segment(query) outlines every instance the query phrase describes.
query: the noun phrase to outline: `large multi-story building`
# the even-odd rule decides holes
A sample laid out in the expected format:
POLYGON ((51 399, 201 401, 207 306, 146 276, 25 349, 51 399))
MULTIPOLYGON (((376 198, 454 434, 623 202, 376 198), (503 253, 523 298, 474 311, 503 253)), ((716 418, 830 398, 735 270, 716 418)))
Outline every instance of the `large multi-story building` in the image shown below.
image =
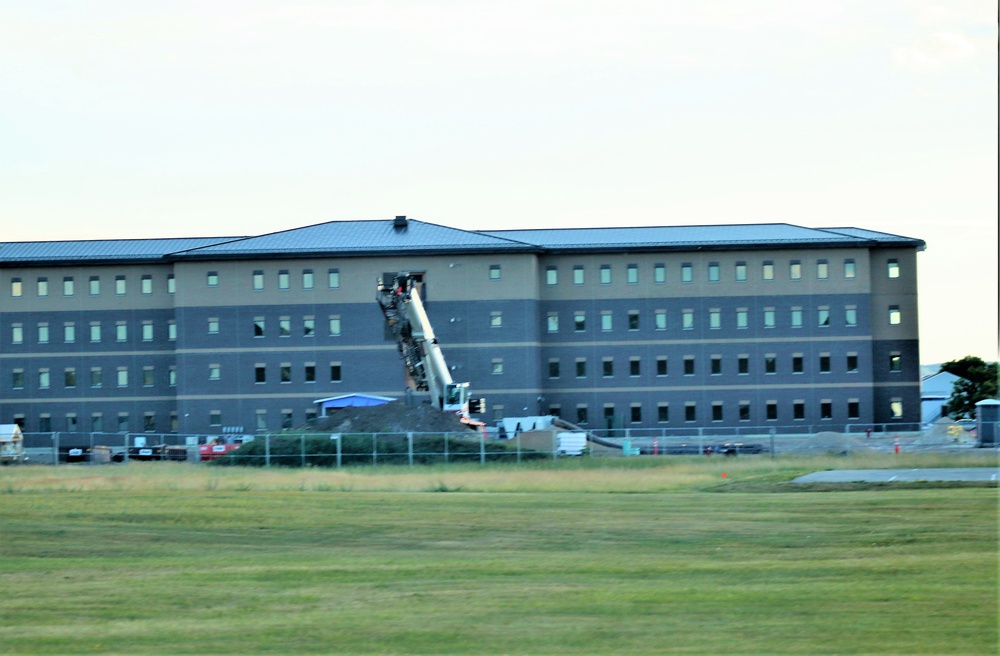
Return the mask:
POLYGON ((588 427, 810 426, 837 431, 848 424, 917 424, 920 416, 916 260, 923 241, 855 228, 813 229, 784 224, 533 230, 465 231, 400 217, 381 221, 337 221, 254 237, 0 243, 0 423, 19 423, 27 431, 213 433, 235 425, 248 432, 301 426, 316 415, 316 399, 355 392, 402 397, 405 372, 375 300, 377 277, 406 270, 422 278, 425 304, 455 379, 469 381, 475 395, 488 399, 484 420, 549 411, 588 427))

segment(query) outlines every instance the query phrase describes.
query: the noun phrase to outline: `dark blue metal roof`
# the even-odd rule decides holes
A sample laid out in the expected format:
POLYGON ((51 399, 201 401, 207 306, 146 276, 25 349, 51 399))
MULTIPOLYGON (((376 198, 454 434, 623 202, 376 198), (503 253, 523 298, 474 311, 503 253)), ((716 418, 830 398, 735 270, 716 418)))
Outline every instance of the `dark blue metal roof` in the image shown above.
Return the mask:
POLYGON ((396 227, 393 220, 368 220, 364 221, 335 221, 258 236, 192 250, 174 255, 184 258, 248 257, 271 254, 282 255, 315 255, 319 254, 346 255, 472 251, 521 250, 531 249, 528 245, 483 233, 472 232, 414 220, 405 220, 405 226, 396 227))
POLYGON ((229 237, 216 237, 212 238, 183 238, 116 240, 57 241, 39 242, 10 242, 0 243, 0 263, 73 263, 79 261, 148 261, 162 259, 171 253, 220 243, 239 238, 229 237))

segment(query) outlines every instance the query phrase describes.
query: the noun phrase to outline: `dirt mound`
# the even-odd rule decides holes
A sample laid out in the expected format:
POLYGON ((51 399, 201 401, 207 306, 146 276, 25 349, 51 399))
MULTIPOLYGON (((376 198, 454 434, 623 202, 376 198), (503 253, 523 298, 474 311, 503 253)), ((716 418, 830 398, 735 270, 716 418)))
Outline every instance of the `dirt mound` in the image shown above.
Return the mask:
POLYGON ((402 401, 393 401, 379 406, 365 407, 351 407, 334 410, 331 415, 318 419, 312 430, 327 432, 353 433, 445 432, 460 432, 470 430, 456 414, 442 412, 428 404, 407 405, 402 401))

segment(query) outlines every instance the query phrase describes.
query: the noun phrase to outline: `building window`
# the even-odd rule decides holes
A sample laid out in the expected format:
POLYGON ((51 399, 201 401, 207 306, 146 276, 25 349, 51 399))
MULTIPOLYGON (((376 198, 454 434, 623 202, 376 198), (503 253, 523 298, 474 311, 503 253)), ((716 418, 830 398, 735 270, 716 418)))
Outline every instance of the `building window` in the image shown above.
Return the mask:
POLYGON ((831 357, 829 353, 821 353, 819 357, 819 373, 830 373, 831 369, 831 357))
POLYGON ((694 330, 694 309, 682 309, 682 330, 694 330))
POLYGON ((49 389, 51 382, 51 376, 49 368, 41 368, 38 372, 38 387, 41 389, 49 389))
POLYGON ((172 365, 168 368, 168 376, 167 374, 168 382, 168 386, 172 387, 176 387, 177 381, 177 375, 176 366, 172 365))
POLYGON ((630 310, 628 313, 628 330, 633 331, 639 330, 640 320, 639 312, 636 310, 630 310))
POLYGON ((71 432, 77 431, 78 427, 77 415, 74 413, 67 413, 66 416, 66 431, 71 432))
POLYGON ((712 403, 712 422, 719 422, 723 421, 723 403, 718 401, 712 403))
POLYGON ((577 332, 581 332, 585 331, 586 319, 585 312, 578 311, 574 313, 574 330, 577 332))
POLYGON ((254 369, 254 380, 255 384, 262 384, 266 383, 266 366, 260 363, 256 363, 254 369))
POLYGON ((740 354, 737 359, 738 363, 738 375, 749 375, 749 354, 740 354))
POLYGON ((101 289, 100 278, 97 276, 90 276, 89 281, 89 294, 92 296, 96 296, 100 295, 100 287, 101 289))
POLYGON ((588 409, 586 405, 578 405, 576 409, 576 423, 580 425, 584 425, 588 423, 588 409))
POLYGON ((23 389, 25 386, 25 375, 23 369, 13 369, 12 372, 12 389, 23 389))
POLYGON ((685 376, 693 376, 695 373, 695 356, 684 356, 683 363, 683 370, 685 376))
POLYGON ((174 274, 168 274, 167 279, 167 294, 174 294, 176 291, 176 280, 174 274))
POLYGON ((804 355, 800 353, 797 353, 792 355, 792 374, 799 374, 804 373, 804 355))
POLYGON ((778 418, 778 412, 777 401, 770 400, 765 403, 766 413, 765 418, 769 421, 776 421, 778 418))
POLYGON ((264 272, 261 270, 254 270, 252 274, 252 289, 256 291, 260 291, 264 289, 264 272))
POLYGON ((19 323, 14 323, 16 324, 12 324, 12 329, 11 333, 12 337, 12 344, 22 344, 24 339, 24 335, 23 324, 19 323))
POLYGON ((553 286, 558 284, 558 271, 557 267, 553 265, 546 266, 546 285, 553 286))
POLYGON ((720 264, 717 262, 710 262, 708 265, 708 281, 711 283, 718 283, 720 280, 720 264))
POLYGON ((599 270, 600 280, 600 284, 605 285, 611 284, 612 279, 611 270, 611 266, 607 264, 601 264, 599 270))
POLYGON ((762 264, 762 279, 766 281, 774 281, 774 265, 773 261, 764 261, 762 264))
POLYGON ((490 318, 490 328, 501 328, 503 324, 503 319, 501 311, 491 311, 490 318))
POLYGON ((888 278, 892 279, 900 277, 900 271, 899 264, 898 260, 893 258, 888 260, 887 265, 887 270, 888 278))
POLYGON ((613 377, 614 373, 613 358, 609 357, 603 357, 602 360, 602 376, 606 378, 613 377))
POLYGON ((144 432, 153 432, 156 430, 155 425, 155 414, 151 412, 144 413, 144 426, 143 428, 144 432))
POLYGON ((845 307, 845 325, 848 327, 856 327, 858 322, 857 307, 853 305, 849 305, 845 307))
POLYGON ((903 406, 902 399, 898 397, 893 397, 890 402, 890 414, 893 419, 901 419, 903 416, 903 406))
POLYGON ((628 264, 626 271, 626 283, 630 285, 634 285, 638 284, 639 280, 639 270, 637 264, 628 264))
POLYGON ((504 372, 504 366, 502 358, 495 358, 491 360, 491 375, 502 375, 504 372))
POLYGON ((656 375, 662 377, 668 375, 668 358, 665 356, 657 356, 656 361, 656 375))
POLYGON ((578 358, 575 362, 575 374, 577 378, 582 378, 586 377, 586 358, 578 358))
POLYGON ((901 312, 899 306, 895 305, 890 305, 888 315, 890 325, 899 325, 901 322, 901 312))
POLYGON ((657 423, 665 423, 669 422, 669 404, 664 402, 665 403, 657 403, 657 423))
POLYGON ((37 325, 37 334, 38 338, 37 340, 39 344, 44 344, 49 342, 49 326, 47 322, 42 322, 37 325))
POLYGON ((610 311, 602 311, 601 316, 601 330, 604 332, 608 332, 612 330, 612 315, 610 311))
POLYGON ((803 325, 803 311, 801 307, 793 307, 791 310, 791 328, 801 328, 803 325))
POLYGON ((316 367, 315 363, 306 363, 303 370, 304 382, 309 383, 316 383, 316 367))
POLYGON ((341 317, 338 315, 333 315, 329 317, 329 336, 341 336, 341 317))
POLYGON ((642 419, 641 405, 637 404, 632 404, 630 407, 630 419, 631 423, 641 423, 642 419))
POLYGON ((721 329, 721 309, 715 308, 709 310, 709 330, 717 330, 721 329))
POLYGON ((123 388, 128 386, 128 369, 125 367, 118 367, 116 370, 116 381, 117 387, 123 388))
POLYGON ((831 400, 827 399, 823 399, 820 403, 820 420, 831 420, 833 417, 833 404, 831 400))
POLYGON ((330 382, 338 382, 338 383, 342 381, 342 367, 341 363, 337 362, 333 362, 330 366, 330 382))
POLYGON ((303 319, 303 337, 315 337, 315 318, 312 316, 304 316, 303 319))
POLYGON ((219 284, 219 276, 217 271, 208 271, 206 275, 206 283, 208 287, 217 287, 219 284))
POLYGON ((683 263, 681 266, 681 283, 693 283, 693 265, 690 263, 683 263))
POLYGON ((777 374, 776 365, 777 359, 776 354, 771 353, 769 354, 765 354, 764 360, 764 364, 765 374, 777 374))
POLYGON ((140 288, 141 294, 147 295, 152 294, 152 275, 142 275, 140 282, 140 288))
POLYGON ((117 430, 120 432, 127 432, 129 429, 129 413, 125 412, 117 414, 117 430))
POLYGON ((793 400, 793 420, 805 420, 805 402, 802 400, 793 400))
POLYGON ((221 412, 220 410, 211 410, 209 413, 209 425, 214 426, 221 426, 222 423, 221 412))
POLYGON ((102 414, 98 413, 94 413, 91 417, 91 421, 90 432, 103 432, 103 418, 102 414))
POLYGON ((748 318, 749 314, 747 308, 738 308, 736 311, 736 325, 737 329, 748 329, 749 320, 748 318))
POLYGON ((153 341, 153 333, 154 327, 152 321, 143 321, 141 327, 142 341, 147 342, 153 341))
POLYGON ((21 278, 11 278, 11 296, 17 298, 23 296, 23 283, 21 278))
POLYGON ((560 372, 560 361, 555 358, 548 360, 548 377, 551 379, 555 379, 559 378, 560 372))
POLYGON ((848 419, 860 419, 860 404, 859 400, 855 399, 848 399, 847 409, 848 419))
POLYGON ((315 280, 314 271, 311 269, 304 269, 302 272, 302 288, 305 290, 309 290, 313 289, 315 284, 315 280))
POLYGON ((339 269, 335 268, 328 269, 328 288, 335 289, 340 287, 340 274, 339 269))
POLYGON ((489 266, 489 280, 493 281, 497 281, 501 279, 501 265, 497 264, 493 264, 489 266))
POLYGON ((261 431, 267 430, 267 411, 263 409, 257 409, 255 415, 256 413, 256 430, 261 431))
POLYGON ((41 277, 37 279, 37 297, 48 297, 48 282, 47 277, 41 277))
POLYGON ((101 367, 94 367, 90 369, 90 386, 93 388, 101 388, 103 383, 103 373, 101 367))
POLYGON ((666 278, 665 265, 661 263, 655 264, 653 269, 654 273, 654 284, 663 284, 666 282, 666 278))
POLYGON ((292 382, 292 367, 291 363, 281 363, 279 370, 279 382, 283 384, 292 382))
POLYGON ((776 314, 774 308, 764 308, 764 328, 770 329, 775 328, 776 324, 776 314))
POLYGON ((853 373, 859 371, 858 360, 858 355, 854 352, 846 354, 846 368, 847 372, 853 373))
POLYGON ((685 422, 692 422, 696 421, 697 415, 695 402, 685 402, 685 422))
POLYGON ((120 322, 116 322, 115 333, 117 342, 127 342, 128 338, 128 330, 127 323, 123 321, 118 321, 120 322))
POLYGON ((629 364, 629 375, 632 377, 639 377, 641 374, 641 361, 639 357, 630 357, 629 364))
POLYGON ((64 324, 64 343, 75 343, 76 336, 75 329, 75 322, 68 322, 64 324))
POLYGON ((666 330, 667 326, 667 317, 666 310, 660 309, 654 311, 654 326, 656 330, 661 331, 666 330))
POLYGON ((712 355, 710 359, 710 371, 711 375, 722 375, 722 359, 721 355, 712 355))
POLYGON ((844 279, 852 279, 856 278, 857 272, 856 264, 854 259, 850 258, 844 260, 844 279))
POLYGON ((735 265, 735 280, 738 282, 747 282, 747 265, 745 261, 738 261, 735 265))
POLYGON ((573 284, 578 286, 583 285, 585 281, 585 277, 584 268, 582 265, 574 265, 573 270, 573 284))
POLYGON ((889 372, 901 372, 901 355, 897 353, 894 353, 889 355, 889 372))
POLYGON ((291 331, 291 321, 290 317, 280 317, 278 323, 279 337, 290 337, 291 331))
POLYGON ((750 402, 745 400, 741 400, 738 405, 739 421, 744 422, 750 421, 751 417, 750 406, 750 402))
POLYGON ((101 322, 90 322, 90 341, 93 343, 99 343, 101 340, 101 322))
POLYGON ((207 322, 208 326, 208 334, 218 334, 220 331, 220 320, 217 318, 208 318, 207 322))
POLYGON ((281 413, 281 429, 288 429, 292 428, 293 424, 293 414, 291 410, 287 409, 283 409, 281 413))
POLYGON ((142 383, 144 387, 153 387, 155 380, 155 372, 154 367, 150 366, 144 366, 142 373, 142 383))
POLYGON ((216 381, 221 380, 221 364, 209 364, 209 375, 208 377, 210 381, 216 381))
POLYGON ((830 310, 828 306, 819 306, 817 313, 817 325, 820 327, 829 327, 830 323, 830 310))
POLYGON ((115 295, 125 295, 127 291, 127 283, 125 275, 117 275, 115 278, 115 295))
POLYGON ((253 320, 253 338, 261 338, 265 336, 265 317, 255 317, 253 320))
POLYGON ((817 278, 823 280, 828 279, 829 275, 829 265, 828 260, 822 259, 817 261, 817 278))
POLYGON ((290 287, 290 274, 288 270, 279 270, 278 275, 278 289, 284 291, 288 290, 290 287))
POLYGON ((176 341, 177 337, 177 326, 175 320, 172 319, 168 321, 168 341, 176 341))
POLYGON ((546 320, 547 332, 552 333, 558 332, 559 326, 558 317, 558 313, 552 312, 547 314, 546 320))
POLYGON ((63 296, 73 296, 75 292, 74 278, 70 276, 63 277, 63 296))
POLYGON ((790 263, 789 272, 789 276, 791 280, 799 280, 802 278, 802 274, 801 261, 797 260, 792 260, 790 263))

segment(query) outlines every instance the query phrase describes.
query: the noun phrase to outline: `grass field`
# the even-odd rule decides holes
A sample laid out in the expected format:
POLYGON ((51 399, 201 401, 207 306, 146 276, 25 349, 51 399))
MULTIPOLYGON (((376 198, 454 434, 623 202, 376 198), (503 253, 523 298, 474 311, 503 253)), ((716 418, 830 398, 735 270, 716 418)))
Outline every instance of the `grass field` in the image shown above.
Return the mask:
POLYGON ((633 653, 777 654, 858 653, 996 654, 998 649, 998 488, 933 485, 826 491, 787 485, 797 474, 830 468, 996 465, 995 460, 917 455, 873 460, 699 459, 572 460, 516 465, 339 470, 247 470, 168 463, 135 463, 125 466, 9 467, 0 469, 0 653, 345 653, 624 654, 633 653))

